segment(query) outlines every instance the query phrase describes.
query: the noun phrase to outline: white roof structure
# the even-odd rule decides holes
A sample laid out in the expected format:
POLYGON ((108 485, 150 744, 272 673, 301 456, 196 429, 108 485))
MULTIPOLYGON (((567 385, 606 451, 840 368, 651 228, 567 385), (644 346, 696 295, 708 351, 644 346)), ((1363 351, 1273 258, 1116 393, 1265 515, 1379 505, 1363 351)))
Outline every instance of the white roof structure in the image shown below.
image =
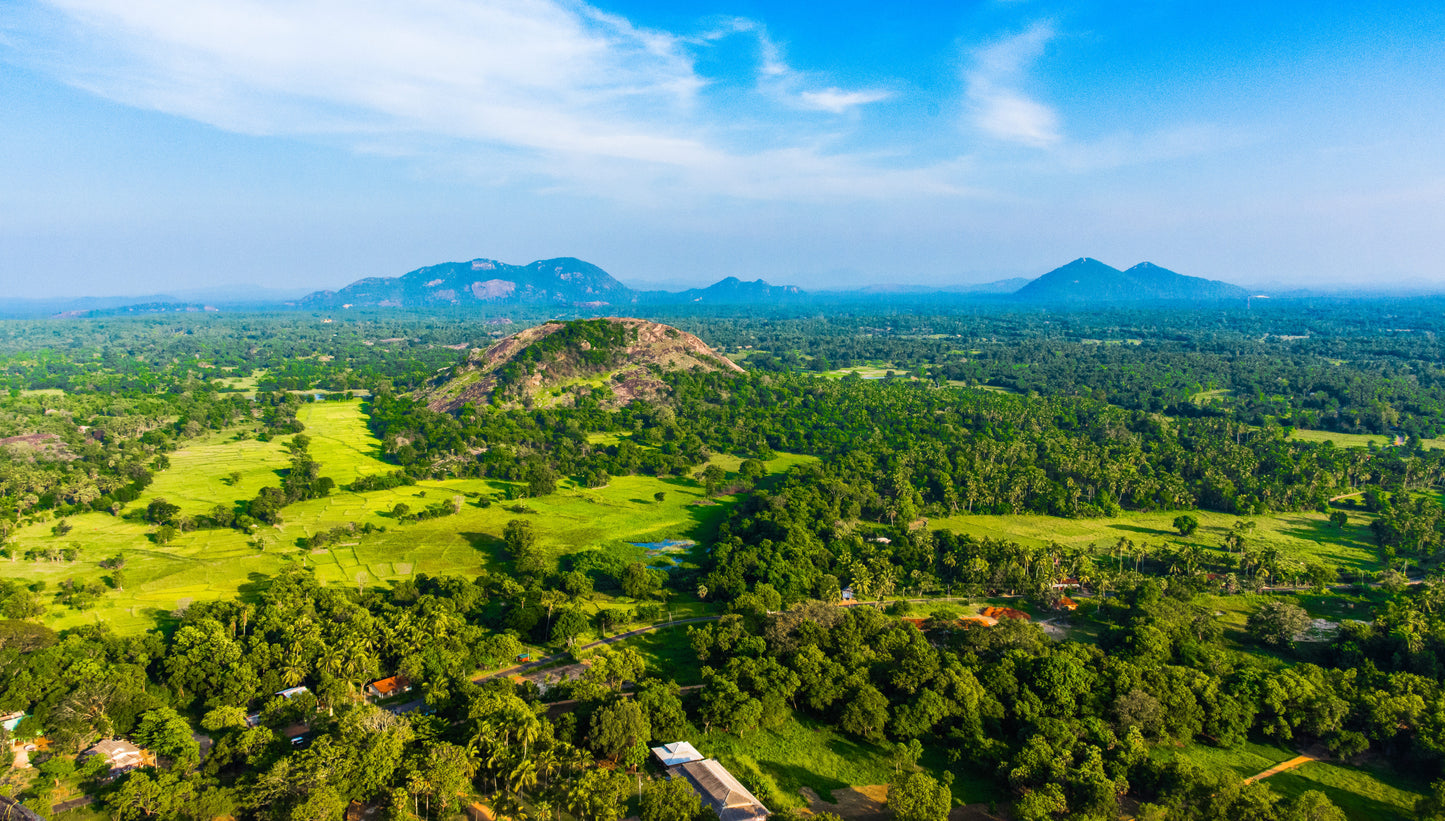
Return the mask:
POLYGON ((656 756, 663 766, 668 768, 690 762, 699 761, 705 758, 688 742, 678 741, 655 748, 651 748, 652 753, 656 756))

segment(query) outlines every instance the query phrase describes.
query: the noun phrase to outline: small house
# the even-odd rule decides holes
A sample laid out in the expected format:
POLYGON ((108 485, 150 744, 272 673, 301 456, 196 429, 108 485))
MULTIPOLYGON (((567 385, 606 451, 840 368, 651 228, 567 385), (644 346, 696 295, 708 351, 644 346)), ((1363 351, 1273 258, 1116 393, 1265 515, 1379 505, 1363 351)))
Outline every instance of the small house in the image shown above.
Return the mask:
POLYGON ((840 593, 840 597, 842 601, 855 601, 855 594, 853 588, 850 586, 842 589, 840 593))
POLYGON ((1063 596, 1059 600, 1057 604, 1058 609, 1071 612, 1076 611, 1078 607, 1077 602, 1067 596, 1063 596))
POLYGON ((704 757, 688 742, 680 741, 664 745, 660 747, 651 748, 651 751, 664 768, 668 768, 695 761, 701 761, 704 757))
POLYGON ((518 663, 528 663, 534 660, 530 651, 526 652, 523 652, 517 655, 515 661, 518 663))
POLYGON ((669 778, 685 778, 702 799, 703 803, 713 808, 721 821, 765 821, 772 813, 715 759, 707 759, 682 764, 669 769, 669 778))
POLYGON ((380 699, 385 699, 397 695, 408 692, 412 689, 412 682, 404 675, 398 675, 376 681, 367 685, 366 692, 369 696, 380 699))
POLYGON ((152 754, 123 739, 104 739, 81 753, 81 759, 100 755, 109 765, 109 770, 103 780, 109 780, 142 766, 154 766, 155 760, 152 754))
POLYGON ((288 700, 304 693, 308 693, 310 689, 304 686, 291 687, 273 694, 288 700))

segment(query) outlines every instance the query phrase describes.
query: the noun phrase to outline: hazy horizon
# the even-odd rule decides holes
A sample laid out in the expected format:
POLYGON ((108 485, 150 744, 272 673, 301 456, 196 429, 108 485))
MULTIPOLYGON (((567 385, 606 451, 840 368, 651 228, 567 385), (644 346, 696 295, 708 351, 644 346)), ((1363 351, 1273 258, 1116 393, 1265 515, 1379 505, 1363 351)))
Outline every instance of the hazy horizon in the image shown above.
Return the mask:
POLYGON ((207 288, 334 289, 366 276, 395 276, 437 262, 487 257, 519 264, 564 255, 588 260, 633 287, 687 289, 729 276, 823 290, 890 284, 947 287, 1038 275, 1085 255, 1124 269, 1145 259, 1181 273, 1263 289, 1445 289, 1437 238, 1445 233, 1445 156, 1437 149, 1445 112, 1432 103, 1445 87, 1445 9, 1422 2, 1384 8, 1178 4, 1148 9, 1101 3, 914 4, 887 10, 846 3, 827 13, 772 1, 709 5, 694 12, 643 0, 584 4, 531 0, 430 0, 423 8, 359 1, 340 19, 328 3, 241 0, 138 4, 119 0, 17 0, 0 11, 0 277, 10 298, 144 295, 207 288))

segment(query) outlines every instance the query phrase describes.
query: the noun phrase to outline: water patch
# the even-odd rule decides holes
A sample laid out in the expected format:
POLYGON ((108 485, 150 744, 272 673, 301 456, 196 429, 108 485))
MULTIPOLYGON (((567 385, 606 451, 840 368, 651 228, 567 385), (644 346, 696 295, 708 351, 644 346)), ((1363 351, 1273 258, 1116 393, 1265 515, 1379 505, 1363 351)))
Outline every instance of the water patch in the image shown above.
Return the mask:
POLYGON ((668 539, 663 541, 643 543, 629 543, 635 546, 642 547, 650 551, 665 552, 673 549, 690 547, 696 544, 691 540, 678 540, 668 539))
POLYGON ((646 549, 650 558, 658 558, 665 559, 675 566, 681 563, 681 555, 697 543, 691 540, 666 539, 662 541, 630 544, 646 549))

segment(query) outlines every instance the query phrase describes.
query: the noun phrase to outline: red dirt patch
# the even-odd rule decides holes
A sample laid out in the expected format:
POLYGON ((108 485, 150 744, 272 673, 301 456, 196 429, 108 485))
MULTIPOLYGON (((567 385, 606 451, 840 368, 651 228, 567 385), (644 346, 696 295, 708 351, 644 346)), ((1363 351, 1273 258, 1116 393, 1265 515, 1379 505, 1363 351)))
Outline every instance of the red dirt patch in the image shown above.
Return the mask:
POLYGON ((834 802, 825 802, 815 791, 806 787, 802 788, 801 793, 808 802, 809 808, 814 813, 831 812, 849 821, 885 821, 890 817, 884 808, 887 797, 888 785, 866 785, 850 787, 833 791, 834 802))
POLYGON ((32 457, 39 457, 69 461, 79 458, 71 452, 59 435, 51 433, 36 433, 0 438, 0 447, 10 448, 19 455, 28 454, 32 457))

